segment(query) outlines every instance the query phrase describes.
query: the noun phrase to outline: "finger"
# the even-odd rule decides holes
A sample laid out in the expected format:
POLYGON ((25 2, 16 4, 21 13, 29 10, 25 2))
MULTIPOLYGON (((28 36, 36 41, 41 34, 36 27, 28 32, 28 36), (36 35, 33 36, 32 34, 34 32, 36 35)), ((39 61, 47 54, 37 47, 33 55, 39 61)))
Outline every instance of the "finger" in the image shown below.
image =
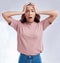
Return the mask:
POLYGON ((36 6, 36 4, 34 3, 30 3, 34 6, 36 6))
POLYGON ((23 12, 26 8, 27 4, 26 3, 23 7, 23 12))

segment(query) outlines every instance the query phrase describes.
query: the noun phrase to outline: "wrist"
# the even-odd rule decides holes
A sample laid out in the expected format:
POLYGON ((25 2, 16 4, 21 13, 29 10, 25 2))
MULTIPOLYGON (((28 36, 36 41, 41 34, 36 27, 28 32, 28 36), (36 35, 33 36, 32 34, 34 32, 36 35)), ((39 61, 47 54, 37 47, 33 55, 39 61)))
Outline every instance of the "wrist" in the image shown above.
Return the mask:
POLYGON ((17 13, 16 11, 17 15, 21 15, 25 13, 22 11, 17 11, 17 13))

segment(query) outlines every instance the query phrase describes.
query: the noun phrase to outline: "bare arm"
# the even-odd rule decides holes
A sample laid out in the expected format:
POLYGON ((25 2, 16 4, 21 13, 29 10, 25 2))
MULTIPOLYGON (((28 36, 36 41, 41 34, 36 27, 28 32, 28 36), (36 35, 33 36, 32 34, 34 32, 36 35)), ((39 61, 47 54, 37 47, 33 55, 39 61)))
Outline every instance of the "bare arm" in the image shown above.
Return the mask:
POLYGON ((20 15, 24 13, 25 12, 15 11, 6 11, 8 12, 3 12, 2 15, 4 19, 9 23, 7 24, 11 24, 11 23, 13 20, 12 16, 16 15, 20 15))
POLYGON ((34 6, 36 14, 38 14, 42 15, 40 14, 44 15, 48 15, 49 16, 48 19, 49 23, 52 23, 57 16, 58 14, 59 13, 55 10, 43 11, 38 10, 37 6, 35 5, 37 4, 32 3, 34 6))
POLYGON ((11 23, 13 20, 12 16, 19 15, 21 15, 25 13, 26 9, 26 3, 23 8, 23 11, 22 12, 18 11, 11 11, 3 12, 2 15, 4 18, 8 23, 8 24, 12 24, 11 23))
POLYGON ((49 10, 51 11, 39 11, 38 14, 47 15, 49 16, 49 20, 48 18, 49 23, 52 23, 57 16, 58 14, 58 12, 54 10, 49 10))

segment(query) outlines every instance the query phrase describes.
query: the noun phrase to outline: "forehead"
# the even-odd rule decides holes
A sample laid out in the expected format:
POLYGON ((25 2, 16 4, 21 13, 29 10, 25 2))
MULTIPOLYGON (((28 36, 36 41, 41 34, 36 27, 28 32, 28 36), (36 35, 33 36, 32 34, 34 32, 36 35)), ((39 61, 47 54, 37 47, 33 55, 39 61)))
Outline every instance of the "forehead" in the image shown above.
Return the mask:
POLYGON ((26 10, 31 10, 29 9, 34 10, 34 7, 32 5, 28 5, 27 7, 26 5, 26 10))

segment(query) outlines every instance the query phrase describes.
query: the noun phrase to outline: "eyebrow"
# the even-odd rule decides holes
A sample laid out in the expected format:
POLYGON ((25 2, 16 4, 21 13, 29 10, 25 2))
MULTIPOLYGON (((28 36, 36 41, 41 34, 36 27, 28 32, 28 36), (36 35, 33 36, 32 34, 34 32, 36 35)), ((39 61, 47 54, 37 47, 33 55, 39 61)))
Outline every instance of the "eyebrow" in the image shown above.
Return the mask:
MULTIPOLYGON (((33 8, 30 10, 34 10, 34 8, 33 8)), ((26 9, 27 9, 27 8, 26 7, 26 9)))
MULTIPOLYGON (((33 9, 31 9, 31 11, 36 11, 33 9)), ((29 11, 29 9, 25 10, 28 11, 29 11)))

